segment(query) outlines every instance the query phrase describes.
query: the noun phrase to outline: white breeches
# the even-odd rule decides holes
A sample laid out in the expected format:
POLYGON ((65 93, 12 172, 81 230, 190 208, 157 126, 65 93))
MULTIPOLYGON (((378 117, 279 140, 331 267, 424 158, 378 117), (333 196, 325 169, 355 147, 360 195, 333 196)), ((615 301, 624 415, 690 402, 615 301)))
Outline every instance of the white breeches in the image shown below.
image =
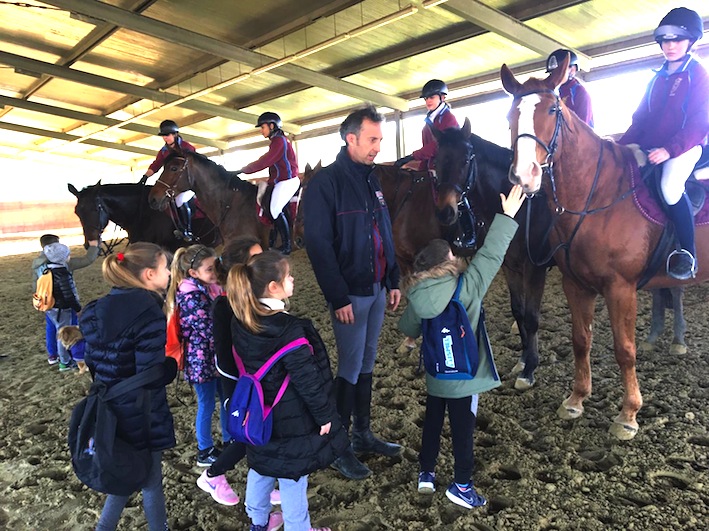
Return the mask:
POLYGON ((692 172, 702 153, 702 146, 694 146, 686 152, 675 158, 668 159, 663 164, 661 183, 661 188, 664 198, 668 205, 675 205, 680 199, 685 190, 685 184, 692 172))
POLYGON ((300 180, 297 176, 292 178, 276 183, 272 194, 270 205, 270 212, 273 219, 276 219, 286 205, 297 192, 300 186, 300 180))
POLYGON ((187 190, 182 192, 175 197, 175 203, 178 208, 182 206, 183 204, 188 202, 195 196, 195 192, 191 190, 187 190))

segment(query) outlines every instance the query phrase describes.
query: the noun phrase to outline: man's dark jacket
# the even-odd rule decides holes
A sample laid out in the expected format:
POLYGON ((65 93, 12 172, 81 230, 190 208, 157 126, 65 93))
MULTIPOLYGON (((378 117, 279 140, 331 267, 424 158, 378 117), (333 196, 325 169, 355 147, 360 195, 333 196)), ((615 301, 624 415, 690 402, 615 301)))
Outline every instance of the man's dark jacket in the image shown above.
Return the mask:
POLYGON ((375 280, 374 257, 374 227, 375 221, 381 236, 386 262, 383 284, 389 290, 398 288, 400 272, 395 257, 393 235, 389 214, 374 167, 353 162, 344 146, 333 164, 320 171, 313 177, 304 194, 303 202, 306 248, 317 279, 326 300, 336 310, 350 304, 349 295, 360 296, 372 296, 375 280))

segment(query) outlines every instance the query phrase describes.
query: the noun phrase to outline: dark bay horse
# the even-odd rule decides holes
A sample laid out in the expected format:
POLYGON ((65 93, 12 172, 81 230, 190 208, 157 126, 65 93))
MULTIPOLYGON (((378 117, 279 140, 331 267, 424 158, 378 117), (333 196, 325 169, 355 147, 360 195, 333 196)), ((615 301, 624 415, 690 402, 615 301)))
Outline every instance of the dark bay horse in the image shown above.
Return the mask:
MULTIPOLYGON (((69 191, 78 198, 75 211, 82 225, 85 241, 98 240, 110 220, 127 231, 129 242, 144 241, 155 243, 173 252, 178 248, 189 244, 174 236, 175 224, 168 214, 150 209, 148 202, 148 197, 152 187, 140 184, 109 184, 103 185, 99 182, 95 185, 89 186, 79 191, 72 184, 68 184, 69 191)), ((193 231, 197 240, 209 246, 217 246, 221 240, 219 232, 207 218, 198 218, 193 221, 193 231)))
POLYGON ((268 248, 268 239, 270 227, 258 220, 256 201, 257 187, 225 169, 201 154, 190 152, 172 153, 165 161, 162 172, 149 195, 149 203, 152 208, 160 210, 166 207, 171 198, 186 190, 193 190, 198 198, 204 211, 211 221, 218 227, 224 241, 227 242, 239 236, 252 236, 260 239, 263 249, 268 248))
MULTIPOLYGON (((520 84, 506 65, 501 68, 502 85, 514 98, 509 116, 514 152, 510 175, 511 181, 521 184, 527 193, 534 194, 544 187, 550 208, 557 213, 550 239, 571 313, 575 373, 572 394, 563 401, 558 413, 563 418, 578 418, 583 412, 583 400, 591 394, 590 353, 595 302, 599 294, 605 298, 613 331, 615 356, 620 369, 624 392, 621 412, 613 421, 609 432, 619 439, 632 439, 638 431, 637 414, 642 405, 636 370, 635 330, 637 307, 636 287, 663 229, 647 221, 633 203, 631 174, 633 170, 632 153, 628 148, 600 138, 562 103, 555 91, 566 78, 568 59, 545 79, 532 78, 520 84)), ((709 227, 701 226, 696 230, 699 270, 695 282, 701 282, 709 276, 709 227)), ((662 271, 647 283, 646 288, 669 287, 687 284, 669 278, 662 271)))

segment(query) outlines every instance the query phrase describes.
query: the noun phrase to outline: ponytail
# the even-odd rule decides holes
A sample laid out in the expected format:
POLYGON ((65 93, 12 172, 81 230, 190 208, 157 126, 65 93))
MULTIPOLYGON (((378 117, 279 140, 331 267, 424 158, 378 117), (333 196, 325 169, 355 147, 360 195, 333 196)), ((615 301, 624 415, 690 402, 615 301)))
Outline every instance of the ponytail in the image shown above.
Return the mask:
POLYGON ((124 288, 146 288, 141 279, 142 273, 145 269, 157 269, 160 257, 165 256, 169 263, 171 255, 166 251, 156 244, 145 242, 137 242, 128 246, 124 252, 109 255, 104 261, 102 267, 102 273, 106 282, 113 286, 124 288))

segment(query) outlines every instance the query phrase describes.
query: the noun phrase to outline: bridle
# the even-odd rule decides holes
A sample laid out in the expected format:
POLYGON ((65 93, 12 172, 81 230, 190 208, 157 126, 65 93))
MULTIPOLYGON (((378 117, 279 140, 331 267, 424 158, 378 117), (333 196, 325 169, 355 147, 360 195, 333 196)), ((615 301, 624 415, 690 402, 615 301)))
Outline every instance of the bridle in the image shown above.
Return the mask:
POLYGON ((188 157, 174 157, 174 159, 182 159, 183 163, 177 178, 171 185, 167 183, 160 178, 156 181, 155 185, 160 184, 166 188, 165 195, 168 199, 173 200, 178 193, 177 190, 177 186, 185 175, 187 176, 188 190, 193 188, 194 180, 189 170, 188 157))

